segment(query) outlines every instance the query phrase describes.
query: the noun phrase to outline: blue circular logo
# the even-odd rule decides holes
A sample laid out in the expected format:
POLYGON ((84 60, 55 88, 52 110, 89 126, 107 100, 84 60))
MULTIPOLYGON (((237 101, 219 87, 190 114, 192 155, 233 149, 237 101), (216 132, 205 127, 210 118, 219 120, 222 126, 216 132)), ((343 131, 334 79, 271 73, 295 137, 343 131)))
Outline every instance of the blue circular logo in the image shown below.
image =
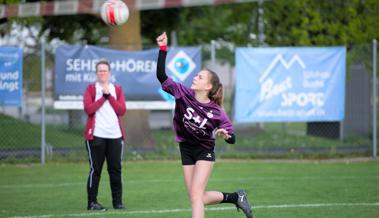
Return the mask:
POLYGON ((177 72, 181 74, 185 74, 188 71, 189 67, 189 62, 184 58, 178 58, 175 62, 175 68, 177 72))

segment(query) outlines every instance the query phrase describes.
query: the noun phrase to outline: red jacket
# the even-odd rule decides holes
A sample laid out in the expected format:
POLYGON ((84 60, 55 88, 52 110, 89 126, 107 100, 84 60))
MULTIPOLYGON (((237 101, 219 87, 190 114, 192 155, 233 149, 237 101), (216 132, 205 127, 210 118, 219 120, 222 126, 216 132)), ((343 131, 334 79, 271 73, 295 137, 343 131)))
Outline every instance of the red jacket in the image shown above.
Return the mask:
MULTIPOLYGON (((96 88, 95 84, 91 84, 86 87, 83 99, 84 110, 87 115, 87 121, 85 131, 85 140, 93 140, 93 136, 95 124, 95 116, 96 112, 103 104, 107 100, 103 96, 95 102, 96 96, 96 88)), ((115 89, 117 100, 111 95, 108 98, 110 104, 118 117, 119 125, 122 135, 122 137, 125 141, 125 134, 124 132, 121 118, 126 112, 125 100, 123 91, 121 86, 115 85, 115 89)))

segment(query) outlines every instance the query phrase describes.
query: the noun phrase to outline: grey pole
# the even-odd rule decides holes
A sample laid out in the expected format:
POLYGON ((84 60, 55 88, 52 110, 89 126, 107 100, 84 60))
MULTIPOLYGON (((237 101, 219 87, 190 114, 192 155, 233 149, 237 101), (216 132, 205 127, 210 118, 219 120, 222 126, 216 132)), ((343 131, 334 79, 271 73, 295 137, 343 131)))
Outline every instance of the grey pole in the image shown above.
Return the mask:
MULTIPOLYGON (((264 0, 258 0, 258 35, 259 47, 263 47, 265 44, 264 24, 264 8, 263 6, 264 0)), ((260 129, 264 128, 264 123, 260 122, 258 124, 257 122, 257 127, 260 129)), ((286 123, 282 123, 282 127, 285 128, 286 123)))
POLYGON ((215 49, 216 44, 215 40, 211 40, 211 62, 214 67, 215 63, 215 59, 216 47, 215 49))
POLYGON ((46 135, 45 120, 45 73, 45 44, 44 40, 42 40, 41 47, 41 164, 44 165, 45 163, 46 139, 46 135))
POLYGON ((377 41, 375 38, 373 41, 373 135, 372 133, 373 141, 373 158, 376 159, 377 157, 377 101, 376 103, 377 97, 377 92, 376 88, 377 82, 376 83, 377 78, 376 74, 377 60, 377 41))
POLYGON ((259 44, 260 46, 264 46, 265 44, 264 24, 264 10, 263 6, 264 0, 259 0, 258 3, 258 36, 259 44))
POLYGON ((177 39, 177 35, 176 31, 172 31, 170 35, 171 35, 171 40, 170 38, 171 42, 171 47, 177 47, 178 45, 177 39))

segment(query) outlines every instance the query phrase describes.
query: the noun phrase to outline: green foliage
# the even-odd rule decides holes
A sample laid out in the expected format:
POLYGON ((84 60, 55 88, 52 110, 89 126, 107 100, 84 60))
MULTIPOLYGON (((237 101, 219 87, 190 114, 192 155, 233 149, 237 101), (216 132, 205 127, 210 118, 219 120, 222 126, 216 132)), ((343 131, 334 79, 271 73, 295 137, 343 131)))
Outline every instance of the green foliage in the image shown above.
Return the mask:
POLYGON ((344 45, 348 48, 354 44, 368 43, 374 38, 379 36, 379 26, 378 22, 374 22, 378 20, 378 12, 379 2, 370 0, 366 1, 354 0, 336 0, 332 1, 326 0, 297 0, 293 1, 279 0, 265 3, 265 15, 267 43, 272 46, 301 46, 316 45, 321 46, 344 45))
POLYGON ((42 24, 41 33, 47 31, 49 40, 55 39, 59 39, 67 42, 72 44, 80 42, 86 44, 99 44, 108 39, 108 28, 98 16, 92 15, 74 15, 69 16, 58 16, 44 17, 42 24))
MULTIPOLYGON (((264 25, 267 44, 271 46, 305 46, 314 45, 323 46, 344 45, 350 48, 352 44, 369 43, 374 38, 379 38, 379 5, 379 1, 373 0, 296 0, 292 1, 284 0, 277 0, 273 1, 267 1, 263 4, 264 12, 264 25)), ((222 40, 232 42, 237 45, 258 45, 258 40, 250 35, 258 35, 258 7, 257 2, 215 6, 194 7, 171 10, 164 10, 157 12, 143 12, 143 35, 148 36, 152 39, 151 43, 154 43, 155 36, 163 30, 171 31, 175 30, 178 35, 178 40, 181 45, 196 45, 208 43, 212 40, 222 40), (171 17, 176 19, 167 19, 171 17)))
MULTIPOLYGON (((295 0, 291 1, 285 0, 277 0, 273 1, 265 1, 263 5, 264 13, 264 25, 265 43, 270 46, 347 46, 349 64, 354 59, 371 60, 369 51, 356 48, 360 44, 371 44, 373 38, 379 38, 379 1, 375 0, 295 0)), ((211 40, 230 43, 235 46, 260 46, 258 39, 258 2, 212 6, 193 7, 146 12, 142 12, 142 32, 146 43, 155 45, 155 37, 164 30, 168 32, 176 31, 179 45, 208 45, 211 40)), ((218 49, 217 58, 233 63, 234 56, 232 50, 222 46, 218 49)), ((205 49, 204 56, 209 58, 209 51, 205 49)), ((360 63, 368 61, 356 60, 360 63)), ((370 67, 366 62, 366 66, 370 67)))
MULTIPOLYGON (((41 145, 41 125, 34 124, 16 119, 2 114, 0 114, 0 134, 1 132, 0 148, 5 149, 32 148, 39 148, 41 145)), ((63 127, 48 125, 46 128, 46 143, 53 146, 54 148, 61 147, 78 147, 82 145, 84 141, 83 130, 84 132, 84 127, 79 130, 72 130, 67 127, 63 127)))
POLYGON ((0 3, 1 4, 11 4, 20 2, 20 0, 1 0, 0 3))
POLYGON ((253 4, 233 4, 229 5, 195 7, 163 10, 157 12, 153 11, 141 12, 142 22, 142 32, 144 36, 151 40, 150 42, 155 44, 155 37, 163 31, 170 32, 175 30, 177 33, 179 45, 199 45, 211 42, 209 40, 220 39, 237 43, 246 43, 245 39, 249 32, 247 31, 250 26, 249 22, 251 13, 247 13, 239 14, 240 11, 253 10, 256 6, 253 4), (155 21, 159 19, 159 23, 155 21))
POLYGON ((143 38, 143 44, 155 47, 156 43, 156 37, 165 31, 169 34, 178 27, 178 19, 177 19, 180 15, 181 9, 172 8, 174 9, 156 10, 141 11, 141 30, 143 38))
MULTIPOLYGON (((13 17, 9 19, 9 24, 16 23, 19 25, 27 27, 36 26, 40 28, 40 33, 38 37, 40 37, 47 34, 48 40, 59 39, 66 42, 71 43, 98 44, 102 43, 107 40, 108 36, 108 30, 106 25, 102 21, 99 16, 93 15, 89 15, 85 14, 85 15, 52 16, 45 16, 43 17, 39 16, 29 17, 13 17)), ((4 4, 18 3, 22 1, 16 0, 5 0, 4 4)), ((36 0, 28 0, 25 2, 36 2, 36 0)), ((54 1, 52 0, 45 0, 48 1, 54 1)))
POLYGON ((38 54, 32 53, 34 54, 26 54, 24 55, 23 64, 23 72, 24 88, 25 88, 27 92, 34 91, 40 91, 41 87, 41 58, 39 54, 38 54))
MULTIPOLYGON (((375 0, 295 0, 291 1, 285 0, 276 0, 274 1, 265 1, 263 5, 264 11, 264 23, 266 43, 271 46, 300 46, 317 45, 321 46, 342 45, 349 46, 356 44, 369 42, 374 38, 379 38, 379 1, 375 0)), ((141 11, 141 25, 143 38, 145 43, 155 45, 155 37, 163 31, 177 31, 179 45, 200 45, 215 40, 221 40, 232 42, 236 45, 258 45, 257 37, 258 33, 258 2, 249 3, 231 4, 215 6, 207 6, 145 11, 141 11)), ((24 25, 41 24, 41 33, 47 33, 50 39, 58 38, 71 43, 81 42, 91 44, 96 44, 107 41, 107 28, 97 16, 89 15, 72 16, 55 16, 20 18, 15 18, 11 20, 24 25)), ((10 3, 19 2, 18 0, 6 0, 2 3, 10 3)), ((34 2, 30 0, 26 2, 34 2)))

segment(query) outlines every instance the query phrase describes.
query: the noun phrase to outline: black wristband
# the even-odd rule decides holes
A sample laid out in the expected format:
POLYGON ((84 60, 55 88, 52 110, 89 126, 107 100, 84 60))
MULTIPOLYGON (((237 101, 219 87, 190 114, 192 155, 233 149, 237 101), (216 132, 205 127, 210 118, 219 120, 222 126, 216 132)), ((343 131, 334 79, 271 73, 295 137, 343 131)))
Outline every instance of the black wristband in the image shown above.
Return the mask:
POLYGON ((236 138, 235 134, 231 134, 231 137, 229 139, 225 139, 225 143, 226 142, 230 144, 235 144, 236 140, 236 138))
POLYGON ((107 93, 103 93, 103 97, 106 99, 108 99, 110 95, 110 93, 106 94, 107 93))

